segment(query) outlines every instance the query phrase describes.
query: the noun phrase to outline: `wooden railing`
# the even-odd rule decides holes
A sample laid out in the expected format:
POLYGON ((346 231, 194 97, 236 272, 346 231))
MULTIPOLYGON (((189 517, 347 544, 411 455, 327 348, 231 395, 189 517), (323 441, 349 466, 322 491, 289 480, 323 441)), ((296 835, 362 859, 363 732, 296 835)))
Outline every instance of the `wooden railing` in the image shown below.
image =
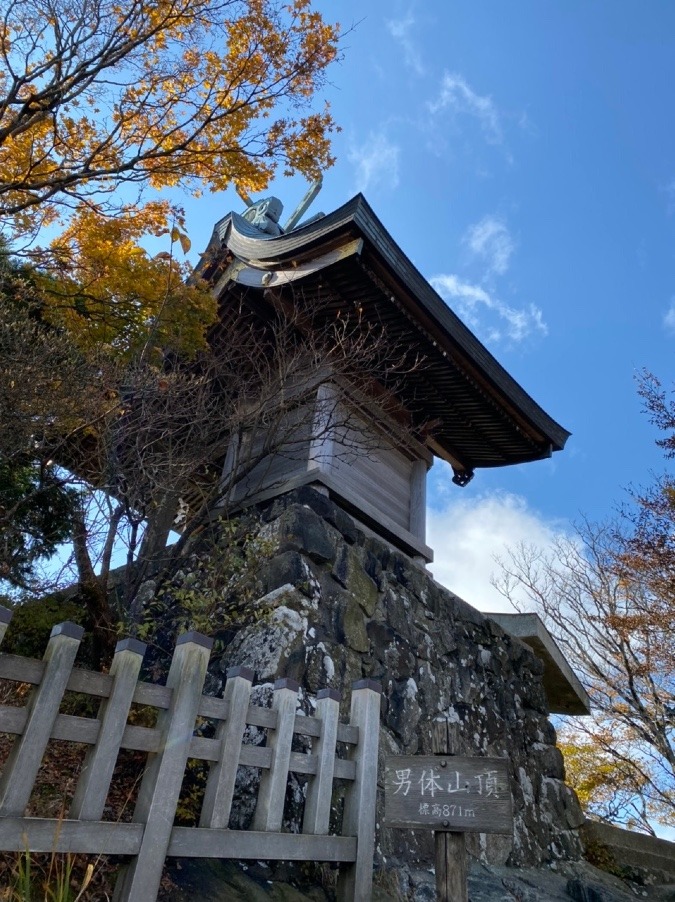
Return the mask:
MULTIPOLYGON (((317 693, 315 717, 297 714, 298 684, 289 679, 276 680, 271 709, 250 705, 253 672, 243 667, 228 670, 223 698, 202 695, 212 640, 194 632, 178 638, 165 686, 137 681, 146 645, 132 638, 119 642, 109 674, 72 668, 84 630, 71 622, 55 626, 42 661, 0 653, 0 678, 33 685, 25 707, 0 706, 0 732, 17 734, 0 778, 0 850, 128 855, 131 861, 118 880, 114 898, 120 902, 149 902, 156 897, 166 856, 339 862, 338 898, 361 902, 371 897, 380 698, 380 685, 365 679, 352 686, 350 722, 339 722, 340 694, 330 688, 317 693), (86 743, 88 748, 67 818, 25 817, 25 812, 49 739, 86 743), (120 748, 147 752, 147 763, 140 783, 131 823, 101 820, 120 748), (198 827, 173 826, 188 758, 210 763, 198 827), (259 767, 261 774, 252 830, 228 829, 238 766, 259 767), (288 772, 307 775, 308 783, 301 834, 281 832, 288 772), (59 711, 66 690, 101 699, 97 718, 68 715, 59 711), (334 780, 345 781, 345 796, 341 835, 328 834, 334 780), (127 723, 132 703, 160 709, 153 729, 127 723), (266 746, 243 743, 247 724, 267 730, 266 746), (205 718, 216 723, 214 739, 194 734, 196 718, 205 718), (311 753, 292 752, 294 733, 311 740, 311 753), (344 743, 348 757, 336 757, 337 742, 344 743)), ((12 613, 0 607, 0 642, 12 613)))

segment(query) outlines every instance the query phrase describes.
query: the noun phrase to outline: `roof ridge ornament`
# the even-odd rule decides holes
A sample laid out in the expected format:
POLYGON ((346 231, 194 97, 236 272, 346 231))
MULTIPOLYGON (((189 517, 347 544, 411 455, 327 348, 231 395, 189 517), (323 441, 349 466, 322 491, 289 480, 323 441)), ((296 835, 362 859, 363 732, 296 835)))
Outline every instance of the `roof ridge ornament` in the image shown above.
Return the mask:
POLYGON ((270 196, 259 201, 253 204, 246 209, 242 215, 245 220, 261 231, 272 236, 277 236, 284 233, 278 221, 283 210, 283 205, 280 199, 270 196))
MULTIPOLYGON (((321 176, 313 181, 310 187, 292 215, 287 221, 283 228, 284 232, 288 232, 293 230, 312 203, 322 188, 323 180, 321 176)), ((312 221, 324 215, 323 213, 318 213, 308 221, 312 221)))
MULTIPOLYGON (((283 211, 283 204, 279 198, 272 196, 254 202, 243 188, 237 187, 237 192, 247 206, 241 217, 262 232, 271 236, 278 236, 294 230, 303 216, 318 194, 321 189, 323 181, 319 176, 311 185, 291 216, 283 227, 278 223, 283 211)), ((324 216, 324 213, 318 213, 302 224, 304 226, 324 216)))

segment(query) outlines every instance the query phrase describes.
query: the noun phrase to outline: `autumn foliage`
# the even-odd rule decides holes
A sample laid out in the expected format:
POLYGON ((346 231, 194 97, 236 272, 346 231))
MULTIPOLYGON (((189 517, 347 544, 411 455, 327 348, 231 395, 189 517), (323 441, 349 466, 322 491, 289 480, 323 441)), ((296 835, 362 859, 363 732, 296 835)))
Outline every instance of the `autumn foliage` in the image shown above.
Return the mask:
MULTIPOLYGON (((48 589, 37 565, 69 539, 79 593, 95 634, 110 647, 121 612, 110 609, 108 577, 117 545, 126 545, 128 563, 137 562, 142 546, 157 566, 182 493, 189 486, 192 500, 217 489, 217 468, 253 394, 279 377, 254 342, 239 342, 216 355, 206 339, 218 312, 209 286, 192 277, 181 197, 236 187, 243 195, 262 191, 277 172, 315 178, 331 164, 332 116, 317 96, 338 53, 339 27, 326 22, 307 0, 0 0, 0 350, 0 579, 23 591, 48 589)), ((287 346, 286 367, 297 365, 297 349, 287 346)), ((201 516, 206 519, 215 497, 209 496, 201 516)), ((248 327, 234 322, 230 338, 248 327)), ((68 581, 68 573, 53 576, 58 585, 68 581)))
POLYGON ((187 236, 175 225, 171 231, 165 226, 163 204, 147 203, 142 211, 111 217, 85 207, 75 213, 62 234, 52 242, 49 253, 41 255, 48 265, 36 277, 43 294, 45 320, 69 333, 79 348, 107 348, 118 356, 128 358, 136 356, 156 363, 167 348, 187 356, 204 347, 205 332, 216 316, 216 303, 207 286, 190 280, 190 267, 184 262, 183 247, 187 247, 187 236), (143 238, 149 234, 160 236, 168 232, 168 250, 152 257, 141 245, 143 238))
MULTIPOLYGON (((16 235, 32 233, 40 226, 63 220, 70 210, 92 205, 99 212, 135 215, 144 203, 132 189, 179 187, 190 191, 221 190, 233 184, 246 191, 263 190, 278 167, 313 178, 332 162, 328 139, 334 123, 328 111, 314 112, 309 105, 337 53, 338 27, 325 23, 307 0, 140 0, 120 4, 114 0, 4 0, 0 32, 0 219, 16 235)), ((170 221, 170 205, 164 202, 165 225, 170 221)))
MULTIPOLYGON (((508 598, 524 597, 538 611, 588 691, 593 708, 591 717, 566 722, 560 734, 569 778, 590 815, 650 832, 659 824, 675 825, 675 481, 668 471, 645 488, 634 491, 615 522, 596 524, 582 521, 571 535, 559 535, 549 550, 521 546, 511 551, 496 584, 508 598)), ((660 431, 659 443, 669 460, 675 456, 675 402, 656 377, 645 372, 639 387, 649 419, 660 431)))
POLYGON ((203 346, 205 331, 216 315, 210 294, 197 284, 185 285, 189 270, 182 261, 189 245, 179 195, 237 187, 242 193, 262 191, 277 171, 314 178, 331 164, 330 134, 335 126, 329 111, 312 103, 338 53, 339 27, 325 22, 308 0, 138 0, 126 4, 111 0, 3 0, 0 21, 0 234, 13 250, 25 252, 42 275, 45 320, 70 332, 78 344, 105 346, 118 353, 148 357, 156 347, 191 353, 203 346), (159 254, 147 252, 148 241, 162 240, 159 254))

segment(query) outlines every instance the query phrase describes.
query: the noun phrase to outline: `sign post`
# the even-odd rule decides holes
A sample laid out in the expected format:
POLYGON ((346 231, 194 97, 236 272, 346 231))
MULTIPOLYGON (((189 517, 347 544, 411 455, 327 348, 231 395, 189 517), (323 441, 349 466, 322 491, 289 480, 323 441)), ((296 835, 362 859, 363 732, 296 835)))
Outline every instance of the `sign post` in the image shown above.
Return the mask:
POLYGON ((396 828, 429 829, 435 831, 435 856, 437 899, 441 902, 467 902, 467 856, 464 833, 469 832, 511 834, 513 827, 512 804, 506 759, 456 756, 458 745, 457 725, 444 720, 433 722, 432 745, 434 756, 396 756, 385 759, 385 825, 396 828))
MULTIPOLYGON (((435 865, 437 900, 444 902, 455 900, 459 902, 468 902, 468 865, 465 834, 457 831, 435 830, 435 865)), ((446 719, 432 723, 432 749, 435 754, 449 757, 458 755, 456 724, 450 724, 446 719)))

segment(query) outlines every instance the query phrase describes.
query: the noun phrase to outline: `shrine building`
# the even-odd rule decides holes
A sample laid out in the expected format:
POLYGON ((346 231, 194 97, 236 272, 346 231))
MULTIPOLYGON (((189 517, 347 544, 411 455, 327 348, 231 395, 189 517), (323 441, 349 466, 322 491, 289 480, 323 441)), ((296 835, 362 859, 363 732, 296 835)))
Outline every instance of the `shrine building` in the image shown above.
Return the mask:
MULTIPOLYGON (((477 470, 542 460, 563 449, 569 433, 546 413, 503 367, 449 307, 403 253, 360 193, 333 213, 315 216, 304 224, 280 226, 281 203, 274 197, 250 206, 243 215, 231 213, 218 222, 197 274, 209 282, 222 308, 246 305, 258 312, 281 304, 314 299, 324 321, 356 312, 373 334, 385 334, 394 356, 404 347, 407 359, 420 362, 392 379, 383 360, 381 379, 373 379, 370 398, 350 389, 349 380, 318 380, 314 403, 299 416, 293 455, 274 452, 271 459, 235 487, 230 503, 244 505, 309 483, 328 495, 364 526, 422 564, 434 558, 425 536, 426 478, 435 456, 451 464, 455 485, 465 487, 477 470), (324 428, 318 441, 312 429, 328 402, 353 407, 368 450, 363 453, 344 454, 344 443, 333 441, 324 428), (392 394, 399 410, 392 414, 392 394), (387 396, 387 406, 377 401, 387 396)), ((230 453, 224 467, 233 465, 230 453)))

